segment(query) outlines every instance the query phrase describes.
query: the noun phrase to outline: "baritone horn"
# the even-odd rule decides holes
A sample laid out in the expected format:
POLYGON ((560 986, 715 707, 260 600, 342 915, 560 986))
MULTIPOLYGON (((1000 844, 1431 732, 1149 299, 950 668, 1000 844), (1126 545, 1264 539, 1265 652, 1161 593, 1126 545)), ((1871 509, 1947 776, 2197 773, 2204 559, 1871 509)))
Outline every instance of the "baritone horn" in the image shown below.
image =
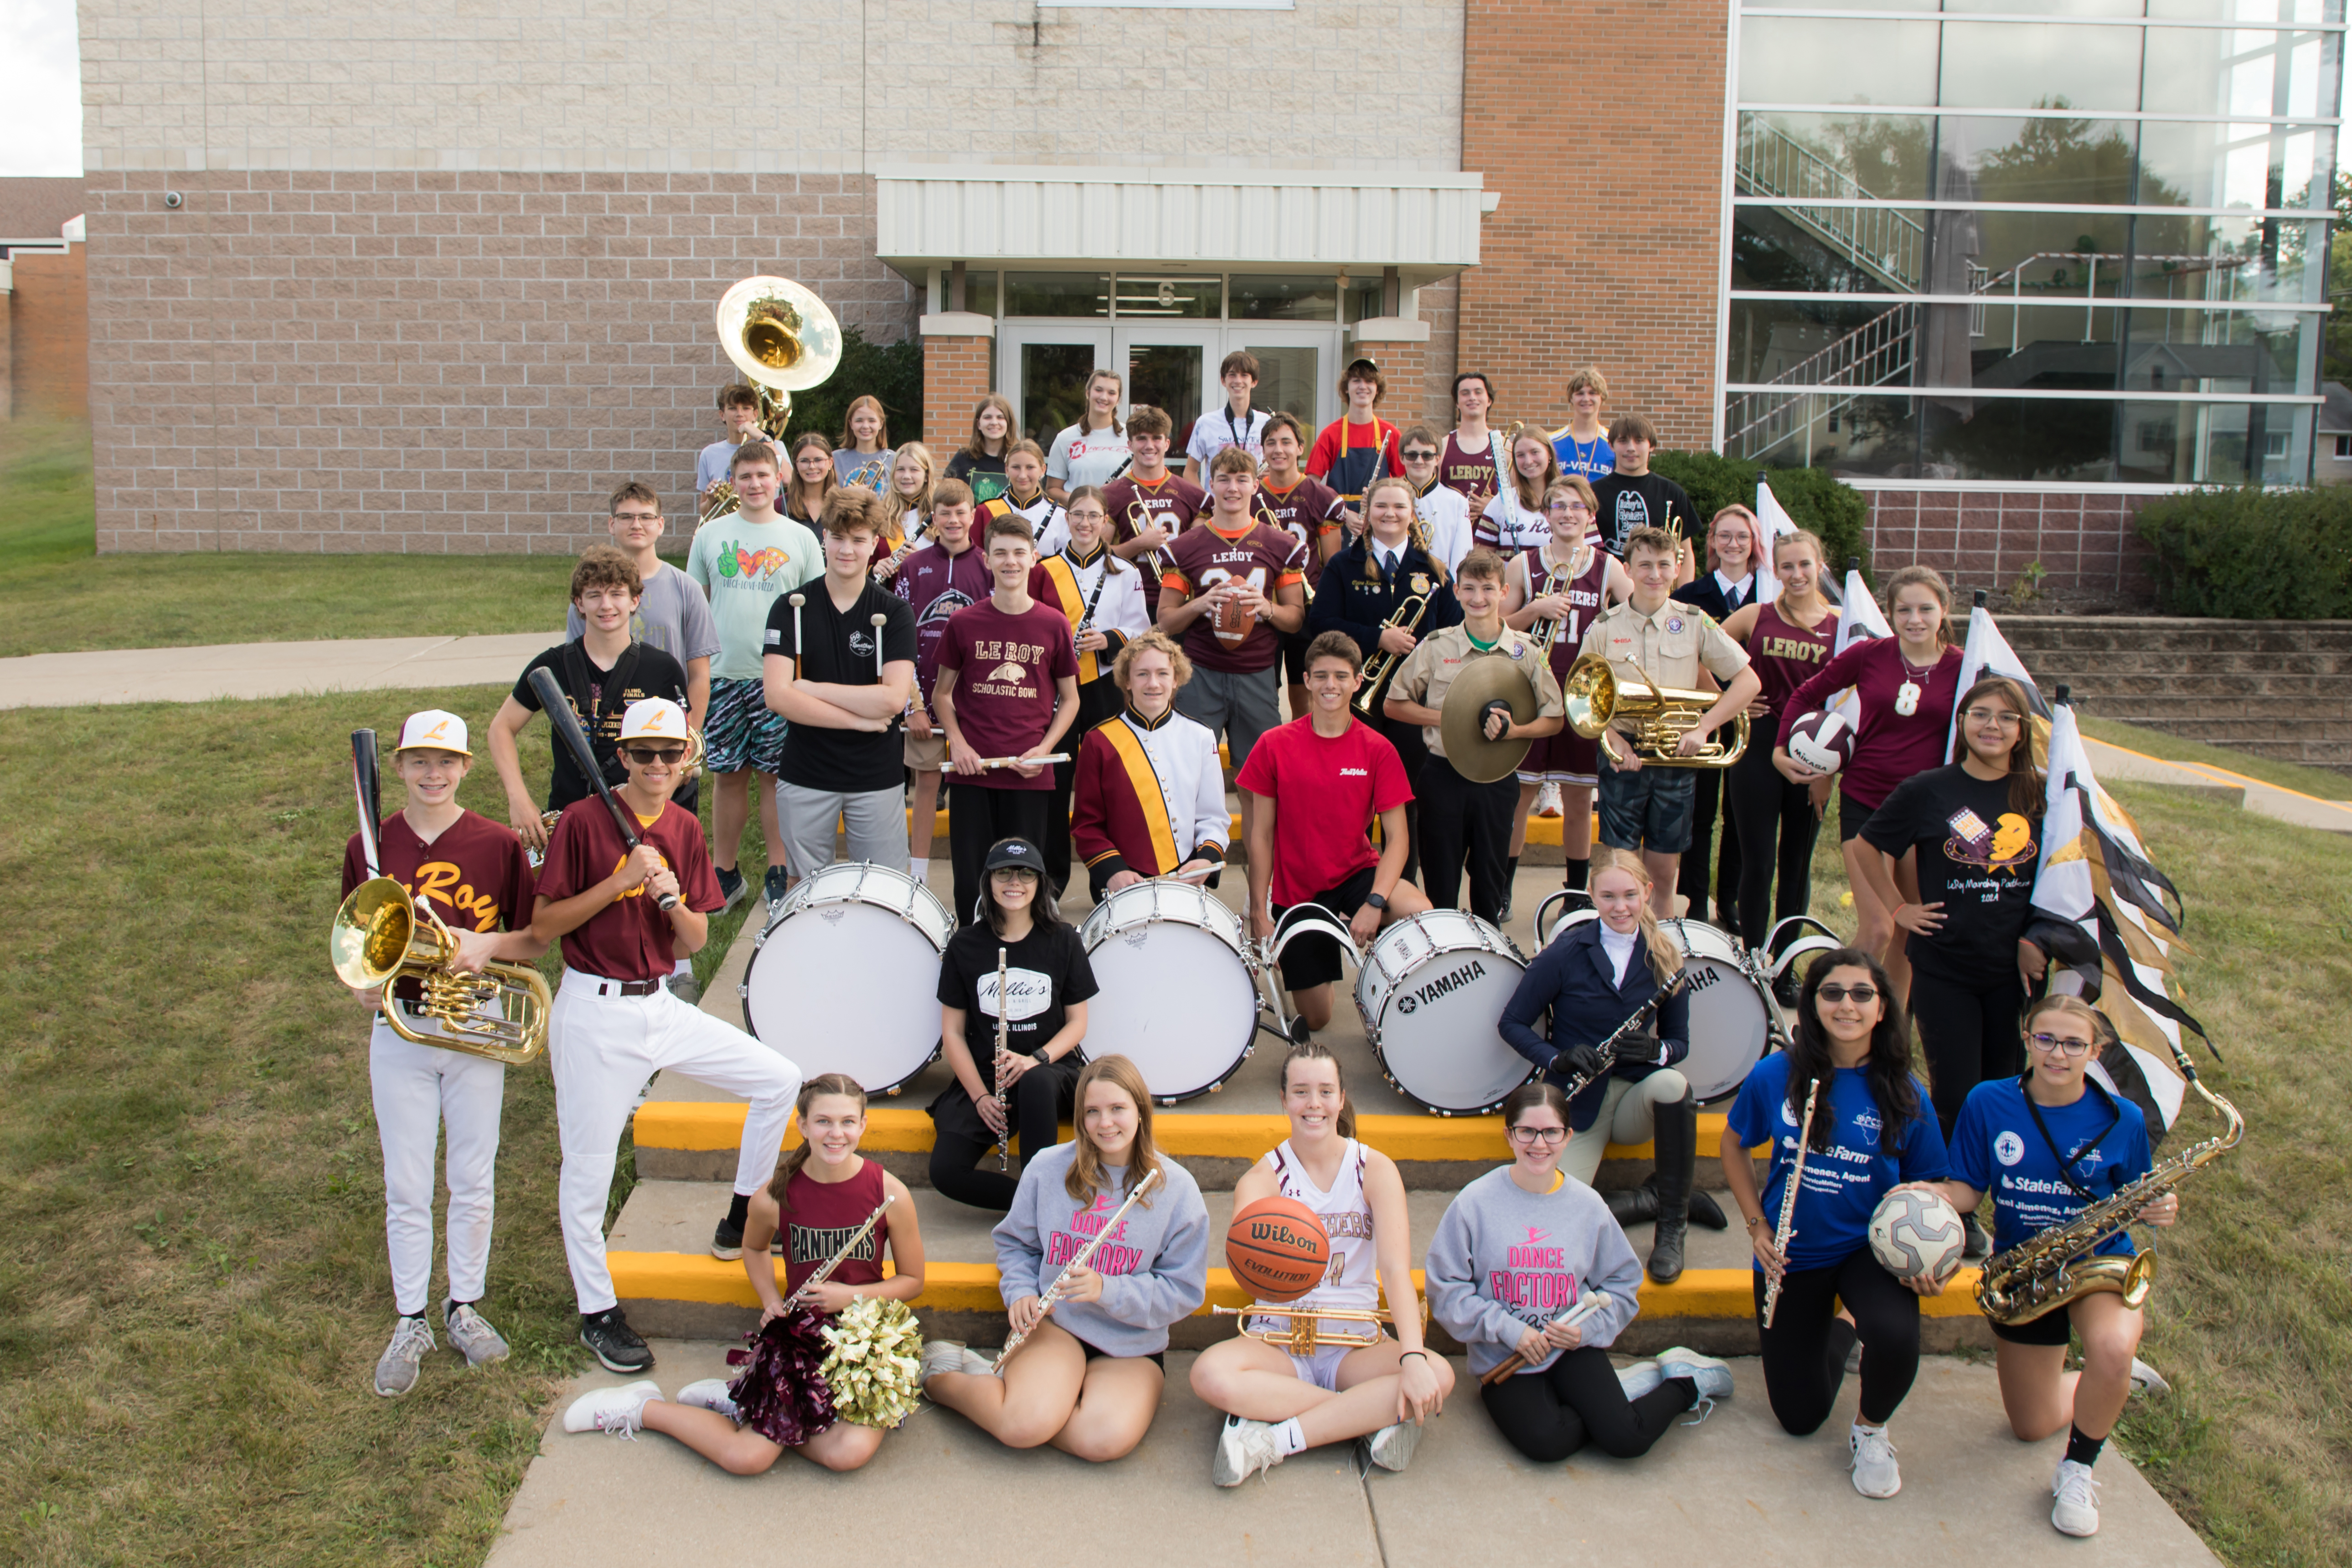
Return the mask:
POLYGON ((1621 678, 1601 654, 1585 654, 1574 662, 1561 684, 1568 722, 1580 737, 1596 740, 1613 763, 1621 760, 1611 735, 1613 721, 1633 721, 1632 742, 1643 765, 1714 769, 1728 768, 1737 762, 1749 742, 1750 722, 1744 710, 1722 728, 1730 731, 1729 742, 1711 736, 1695 756, 1676 754, 1683 735, 1696 729, 1718 699, 1717 694, 1660 687, 1637 667, 1638 680, 1621 678))
POLYGON ((407 1005, 385 995, 382 1014, 394 1033, 414 1044, 439 1047, 519 1067, 530 1061, 547 1044, 551 994, 535 966, 520 963, 493 961, 478 974, 459 973, 447 967, 457 947, 455 935, 424 900, 414 900, 397 879, 381 876, 363 882, 341 905, 330 926, 331 963, 342 984, 359 991, 387 987, 404 978, 418 982, 422 1001, 407 1005), (410 1007, 437 1027, 421 1031, 410 1022, 410 1007))

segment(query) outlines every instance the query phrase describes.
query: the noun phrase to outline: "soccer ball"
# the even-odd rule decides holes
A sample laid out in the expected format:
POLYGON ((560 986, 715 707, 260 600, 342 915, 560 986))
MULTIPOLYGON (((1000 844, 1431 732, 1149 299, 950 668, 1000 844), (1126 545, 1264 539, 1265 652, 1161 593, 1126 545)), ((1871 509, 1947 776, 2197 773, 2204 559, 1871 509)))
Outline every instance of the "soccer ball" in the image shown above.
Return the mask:
POLYGON ((1786 749, 1791 759, 1821 774, 1835 774, 1853 759, 1855 738, 1854 728, 1842 713, 1819 710, 1801 715, 1793 726, 1786 749))
POLYGON ((1907 1279, 1926 1273, 1940 1283, 1948 1280, 1961 1264, 1965 1242, 1962 1218, 1948 1202, 1937 1194, 1913 1189, 1890 1192, 1876 1207, 1869 1226, 1870 1243, 1876 1260, 1897 1279, 1907 1279))

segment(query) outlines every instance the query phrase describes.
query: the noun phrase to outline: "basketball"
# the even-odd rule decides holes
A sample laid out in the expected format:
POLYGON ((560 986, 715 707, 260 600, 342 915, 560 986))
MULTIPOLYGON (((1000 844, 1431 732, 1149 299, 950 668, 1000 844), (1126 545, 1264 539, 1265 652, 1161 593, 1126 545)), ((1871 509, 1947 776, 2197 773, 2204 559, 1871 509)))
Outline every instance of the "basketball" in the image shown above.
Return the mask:
POLYGON ((1785 748, 1791 759, 1819 773, 1834 774, 1852 760, 1855 737, 1854 728, 1843 714, 1817 710, 1797 719, 1785 748))
POLYGON ((1949 1203, 1938 1194, 1918 1190, 1899 1190, 1889 1193, 1875 1208, 1870 1223, 1870 1242, 1876 1260, 1896 1278, 1907 1279, 1926 1273, 1940 1283, 1948 1280, 1963 1260, 1964 1233, 1961 1217, 1949 1203))
POLYGON ((1322 1281, 1329 1256, 1328 1237, 1317 1215, 1297 1199, 1275 1195, 1256 1201, 1236 1214, 1226 1234, 1226 1262, 1238 1281, 1260 1302, 1287 1302, 1300 1298, 1322 1281))

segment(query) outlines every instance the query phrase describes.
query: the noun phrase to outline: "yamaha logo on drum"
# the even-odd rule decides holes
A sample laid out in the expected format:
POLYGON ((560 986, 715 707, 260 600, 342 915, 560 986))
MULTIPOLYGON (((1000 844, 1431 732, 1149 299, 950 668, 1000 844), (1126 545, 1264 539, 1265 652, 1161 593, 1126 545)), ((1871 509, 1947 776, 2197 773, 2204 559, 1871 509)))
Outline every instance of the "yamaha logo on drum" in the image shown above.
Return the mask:
POLYGON ((1415 990, 1402 994, 1396 1002, 1399 1014, 1410 1015, 1417 1011, 1419 1007, 1485 976, 1486 973, 1482 962, 1475 959, 1466 964, 1415 990))
POLYGON ((1724 971, 1711 964, 1694 965, 1685 988, 1694 992, 1706 990, 1717 984, 1723 977, 1724 971))

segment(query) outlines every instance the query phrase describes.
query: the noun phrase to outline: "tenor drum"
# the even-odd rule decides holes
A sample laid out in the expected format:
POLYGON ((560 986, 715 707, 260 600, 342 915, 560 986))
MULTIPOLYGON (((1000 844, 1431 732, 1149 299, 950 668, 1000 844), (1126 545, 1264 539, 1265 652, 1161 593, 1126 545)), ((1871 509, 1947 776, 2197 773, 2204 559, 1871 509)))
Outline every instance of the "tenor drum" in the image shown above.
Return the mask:
POLYGON ((1391 1085, 1439 1115, 1472 1115, 1492 1110, 1536 1070, 1500 1037, 1497 1024, 1527 966, 1514 943, 1497 929, 1465 912, 1438 909, 1398 921, 1381 931, 1363 958, 1354 996, 1376 1058, 1391 1085))
POLYGON ((1092 911, 1079 932, 1099 990, 1088 1005, 1085 1048, 1089 1058, 1122 1053, 1137 1064, 1156 1102, 1166 1105, 1216 1090, 1237 1071, 1250 1053, 1257 1024, 1259 998, 1240 916, 1198 884, 1153 878, 1108 895, 1092 911))
POLYGON ((873 1095, 896 1095, 939 1055, 941 1018, 936 996, 940 959, 955 923, 938 897, 902 871, 866 862, 836 862, 800 880, 758 940, 740 990, 747 1029, 790 1058, 807 1078, 835 1071, 851 1077, 873 1095))
POLYGON ((1752 971, 1736 940, 1711 925, 1686 919, 1669 919, 1658 924, 1681 944, 1692 973, 1688 985, 1690 1054, 1679 1067, 1700 1103, 1735 1093, 1772 1042, 1778 1020, 1776 1007, 1759 976, 1752 971))

